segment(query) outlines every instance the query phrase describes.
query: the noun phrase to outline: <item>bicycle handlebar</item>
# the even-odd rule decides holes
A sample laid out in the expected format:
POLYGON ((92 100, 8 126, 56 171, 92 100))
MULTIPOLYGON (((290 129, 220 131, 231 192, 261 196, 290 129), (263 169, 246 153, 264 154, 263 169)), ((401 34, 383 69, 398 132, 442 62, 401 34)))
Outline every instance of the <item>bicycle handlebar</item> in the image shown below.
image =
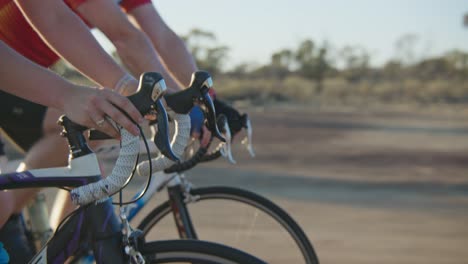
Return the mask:
MULTIPOLYGON (((208 149, 214 137, 211 137, 209 142, 206 147, 200 146, 193 156, 189 159, 180 163, 175 164, 168 168, 164 169, 164 172, 167 173, 182 172, 190 169, 196 166, 197 163, 211 161, 217 159, 222 156, 227 158, 230 162, 234 164, 236 163, 232 156, 230 145, 225 144, 221 144, 212 152, 208 153, 208 149)), ((252 144, 252 129, 251 122, 247 114, 244 113, 242 123, 243 121, 242 127, 247 130, 247 134, 246 138, 242 140, 242 144, 246 145, 247 149, 252 157, 255 157, 255 155, 252 144)), ((228 142, 231 140, 230 135, 230 129, 225 115, 221 114, 218 118, 217 122, 222 132, 225 136, 228 142)))
POLYGON ((119 155, 111 174, 107 177, 96 182, 76 188, 71 191, 71 199, 74 204, 79 205, 85 205, 95 201, 105 199, 117 192, 124 186, 130 175, 134 167, 139 151, 139 141, 138 136, 134 136, 124 129, 121 129, 121 147, 119 155))
MULTIPOLYGON (((172 117, 173 117, 175 123, 175 127, 176 135, 171 146, 177 156, 182 156, 189 140, 190 136, 190 116, 183 114, 178 114, 174 113, 172 117)), ((154 172, 162 170, 174 164, 174 162, 170 160, 163 156, 153 159, 144 161, 137 165, 137 173, 142 176, 145 175, 149 175, 150 169, 150 162, 154 172)))
MULTIPOLYGON (((76 188, 71 191, 71 198, 74 203, 78 205, 84 205, 94 201, 107 198, 120 190, 125 184, 130 176, 136 162, 139 150, 139 136, 134 136, 124 129, 121 129, 121 148, 118 158, 110 176, 93 183, 76 188)), ((158 112, 158 127, 161 122, 163 128, 167 126, 168 121, 166 112, 160 101, 166 90, 166 85, 161 75, 157 73, 145 73, 141 75, 138 91, 127 98, 132 102, 143 116, 156 108, 163 113, 158 112)), ((72 136, 68 136, 68 129, 75 129, 75 133, 84 131, 89 128, 75 124, 66 117, 62 117, 60 123, 64 128, 65 134, 67 137, 72 150, 72 136)), ((167 152, 173 153, 169 143, 167 130, 162 130, 158 135, 160 144, 158 148, 162 145, 162 148, 167 152)))
MULTIPOLYGON (((161 157, 151 160, 152 166, 157 168, 156 171, 159 170, 164 169, 164 172, 167 173, 180 172, 188 170, 196 166, 199 162, 208 161, 205 157, 212 157, 211 161, 221 156, 221 152, 217 151, 218 149, 213 153, 206 154, 210 145, 214 137, 211 137, 206 147, 200 146, 196 153, 189 159, 180 163, 175 164, 165 160, 161 157), (167 167, 168 164, 171 167, 167 167)), ((140 163, 137 167, 137 171, 139 175, 148 175, 149 169, 149 161, 145 161, 140 163)), ((178 155, 180 152, 181 156, 185 150, 185 145, 183 149, 177 149, 178 155)), ((178 122, 175 120, 177 128, 178 122)), ((188 125, 190 125, 190 120, 188 120, 188 125)), ((218 123, 220 123, 219 120, 218 118, 218 123)), ((219 147, 222 148, 222 145, 219 147)))
MULTIPOLYGON (((136 93, 126 97, 132 102, 142 115, 147 114, 155 110, 157 114, 157 120, 163 120, 162 122, 157 122, 158 132, 154 141, 157 147, 161 152, 164 155, 173 160, 178 160, 178 157, 172 152, 168 138, 169 132, 167 123, 165 120, 168 120, 167 113, 160 99, 166 92, 166 85, 160 73, 149 72, 141 74, 138 88, 136 93), (160 88, 164 86, 164 90, 160 88)), ((104 133, 98 130, 93 129, 90 131, 89 140, 95 140, 110 139, 111 137, 104 133)))
POLYGON ((209 73, 205 71, 197 71, 192 74, 191 82, 188 88, 185 89, 176 93, 165 95, 164 97, 168 106, 175 112, 181 114, 188 114, 196 102, 203 104, 207 115, 207 126, 214 135, 216 137, 223 142, 225 142, 225 140, 219 131, 216 122, 216 114, 213 102, 208 92, 213 86, 213 82, 209 73))

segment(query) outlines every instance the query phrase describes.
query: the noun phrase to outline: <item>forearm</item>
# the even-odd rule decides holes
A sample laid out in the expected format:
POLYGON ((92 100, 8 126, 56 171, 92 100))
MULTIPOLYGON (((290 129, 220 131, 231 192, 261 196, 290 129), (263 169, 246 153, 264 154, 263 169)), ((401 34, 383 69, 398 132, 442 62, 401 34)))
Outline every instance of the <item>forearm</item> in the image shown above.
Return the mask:
POLYGON ((135 8, 129 14, 134 17, 137 22, 139 27, 146 33, 166 66, 174 77, 186 87, 189 85, 192 73, 198 69, 192 55, 190 53, 181 38, 178 37, 165 23, 159 15, 153 5, 148 4, 135 8))
POLYGON ((0 70, 0 81, 2 90, 34 102, 44 105, 63 110, 63 105, 65 94, 76 87, 56 74, 26 59, 16 52, 0 41, 0 70))
POLYGON ((82 73, 102 86, 113 87, 126 72, 117 64, 113 60, 98 43, 87 27, 78 16, 73 13, 62 1, 54 0, 16 0, 19 6, 25 16, 43 39, 52 49, 75 67, 82 73))
POLYGON ((137 30, 134 34, 120 35, 118 38, 110 39, 115 46, 118 54, 124 63, 134 76, 139 76, 141 73, 151 71, 161 73, 168 87, 178 90, 182 89, 182 84, 177 82, 166 69, 163 65, 159 57, 153 47, 151 43, 145 35, 137 30))
POLYGON ((122 61, 134 76, 138 77, 141 73, 150 71, 157 72, 162 74, 168 86, 173 88, 180 89, 180 85, 175 81, 162 64, 154 48, 146 35, 130 23, 127 16, 113 0, 95 0, 91 1, 86 1, 78 6, 76 10, 81 16, 105 34, 108 39, 113 43, 122 61), (102 10, 106 10, 104 17, 102 13, 102 10))

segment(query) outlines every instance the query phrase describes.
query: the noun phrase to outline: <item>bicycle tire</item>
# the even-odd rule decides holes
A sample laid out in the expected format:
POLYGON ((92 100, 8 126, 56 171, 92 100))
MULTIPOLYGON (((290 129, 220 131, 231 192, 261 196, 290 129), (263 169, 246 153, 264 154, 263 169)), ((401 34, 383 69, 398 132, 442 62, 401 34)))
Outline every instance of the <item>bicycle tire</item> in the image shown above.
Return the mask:
MULTIPOLYGON (((281 208, 269 200, 259 195, 249 191, 233 187, 213 186, 214 187, 193 188, 190 192, 192 196, 197 196, 197 203, 207 200, 220 199, 225 199, 240 202, 251 206, 264 212, 272 218, 284 228, 294 241, 299 249, 306 264, 318 264, 319 262, 318 258, 312 244, 302 229, 292 217, 281 208)), ((171 207, 168 200, 161 204, 161 205, 154 209, 147 215, 142 220, 138 226, 138 229, 142 230, 145 236, 147 235, 152 228, 171 212, 171 207)))
POLYGON ((234 264, 238 263, 247 264, 264 264, 267 263, 255 257, 236 249, 223 245, 215 243, 198 240, 165 240, 161 241, 148 242, 139 247, 139 251, 148 263, 186 263, 209 264, 234 264))

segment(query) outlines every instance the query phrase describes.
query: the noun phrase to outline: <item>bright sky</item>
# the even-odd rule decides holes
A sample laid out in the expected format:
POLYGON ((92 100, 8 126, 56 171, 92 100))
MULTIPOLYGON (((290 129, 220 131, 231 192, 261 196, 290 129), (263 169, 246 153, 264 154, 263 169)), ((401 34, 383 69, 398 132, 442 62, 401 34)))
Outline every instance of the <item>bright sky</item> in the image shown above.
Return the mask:
POLYGON ((337 49, 347 45, 362 45, 370 51, 374 58, 373 63, 377 64, 395 55, 395 43, 401 36, 409 33, 418 35, 421 39, 416 46, 418 56, 440 54, 450 49, 457 48, 468 51, 468 28, 463 27, 463 14, 468 13, 468 1, 464 0, 325 0, 216 0, 160 0, 155 2, 160 13, 168 24, 178 33, 185 34, 192 28, 198 28, 215 33, 220 43, 230 46, 231 65, 246 61, 268 62, 272 53, 283 48, 295 49, 301 40, 309 38, 317 42, 328 41, 337 49))
POLYGON ((319 43, 326 40, 335 48, 341 48, 346 45, 361 45, 371 52, 373 64, 379 64, 395 55, 395 42, 404 34, 416 34, 420 39, 415 47, 418 56, 438 55, 448 50, 456 48, 468 51, 468 28, 463 27, 463 16, 468 10, 468 0, 462 0, 321 0, 229 0, 155 0, 156 6, 168 25, 180 34, 187 34, 192 27, 215 33, 220 44, 230 46, 230 60, 226 66, 231 66, 244 62, 268 63, 272 53, 283 48, 296 49, 300 41, 309 38, 319 43))

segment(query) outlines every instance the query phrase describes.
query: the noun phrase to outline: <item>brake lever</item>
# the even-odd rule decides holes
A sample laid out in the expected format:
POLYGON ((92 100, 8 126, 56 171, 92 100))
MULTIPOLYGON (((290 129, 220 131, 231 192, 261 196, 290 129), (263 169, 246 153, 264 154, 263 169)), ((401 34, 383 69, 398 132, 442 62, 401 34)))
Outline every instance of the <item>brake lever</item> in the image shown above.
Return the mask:
POLYGON ((184 90, 171 94, 165 96, 166 104, 175 112, 181 114, 188 114, 196 102, 197 103, 202 104, 205 109, 205 113, 208 121, 207 125, 213 135, 223 142, 225 142, 225 140, 222 136, 216 124, 216 114, 213 102, 208 92, 213 86, 213 82, 209 73, 205 71, 195 71, 192 75, 190 86, 184 90))
POLYGON ((221 126, 221 131, 223 135, 226 140, 223 144, 220 150, 221 155, 228 160, 231 164, 235 164, 237 163, 234 159, 232 153, 231 143, 232 141, 232 137, 227 119, 225 115, 221 114, 218 119, 218 124, 220 128, 221 126))
POLYGON ((157 123, 158 129, 153 139, 154 142, 161 153, 163 155, 173 161, 179 161, 179 158, 175 154, 172 149, 169 140, 169 133, 168 116, 166 111, 161 101, 162 100, 157 100, 154 105, 156 109, 157 113, 157 118, 158 122, 157 123))
MULTIPOLYGON (((167 113, 161 101, 167 90, 167 88, 163 78, 159 73, 153 72, 146 72, 140 75, 139 85, 136 93, 133 94, 127 97, 139 111, 142 114, 146 114, 156 110, 157 112, 157 119, 158 131, 154 136, 153 140, 156 145, 163 155, 172 160, 176 161, 180 160, 173 152, 170 144, 168 118, 167 113)), ((111 137, 97 130, 91 130, 89 138, 92 139, 107 139, 111 137)))
POLYGON ((207 88, 206 91, 202 92, 202 101, 207 111, 207 116, 206 121, 207 119, 207 125, 208 129, 212 132, 214 136, 223 142, 227 142, 228 140, 223 137, 218 128, 216 121, 216 114, 213 102, 208 92, 207 93, 207 88))
MULTIPOLYGON (((150 99, 152 100, 152 104, 150 104, 151 109, 144 109, 147 113, 152 109, 157 111, 157 122, 158 130, 156 134, 153 139, 154 142, 163 155, 170 159, 174 161, 179 161, 178 157, 174 154, 171 148, 170 143, 169 133, 168 116, 164 106, 162 102, 162 96, 167 92, 167 87, 163 78, 159 73, 151 72, 146 72, 141 75, 140 78, 138 90, 141 90, 146 87, 152 87, 151 92, 150 99)), ((135 102, 137 98, 143 96, 137 93, 129 97, 130 101, 135 102)), ((149 98, 147 96, 143 98, 149 98)))
POLYGON ((244 145, 245 145, 251 156, 251 157, 255 157, 255 152, 253 146, 252 140, 253 130, 250 119, 249 118, 247 114, 245 114, 244 128, 247 130, 247 134, 245 138, 240 142, 244 145))

